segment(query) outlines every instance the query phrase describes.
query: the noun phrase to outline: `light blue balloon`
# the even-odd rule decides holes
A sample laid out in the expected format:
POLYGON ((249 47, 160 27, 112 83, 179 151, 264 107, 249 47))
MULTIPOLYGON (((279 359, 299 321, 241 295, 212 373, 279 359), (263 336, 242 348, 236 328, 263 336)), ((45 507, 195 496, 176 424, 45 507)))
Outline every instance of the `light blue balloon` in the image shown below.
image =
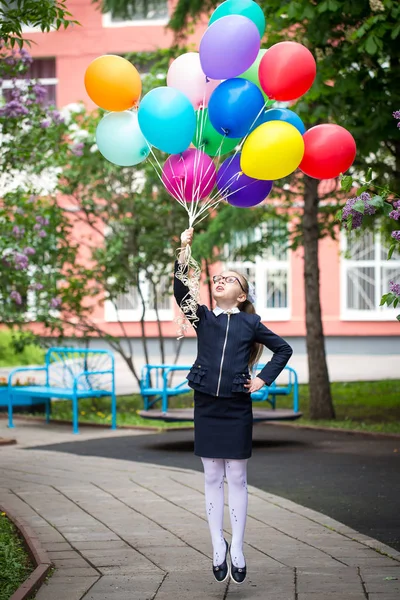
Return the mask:
POLYGON ((96 131, 96 140, 100 153, 109 161, 120 166, 132 166, 141 163, 150 154, 150 148, 139 126, 137 112, 125 111, 120 112, 112 112, 105 115, 98 125, 96 131))
POLYGON ((139 125, 148 142, 160 150, 172 154, 179 154, 188 148, 193 138, 196 127, 196 117, 194 109, 188 98, 179 90, 167 86, 155 88, 144 96, 140 104, 138 113, 139 125))
POLYGON ((266 111, 261 114, 255 125, 253 129, 266 122, 271 121, 284 121, 289 123, 293 125, 302 135, 305 133, 306 129, 302 121, 298 115, 294 112, 286 108, 274 108, 266 111))

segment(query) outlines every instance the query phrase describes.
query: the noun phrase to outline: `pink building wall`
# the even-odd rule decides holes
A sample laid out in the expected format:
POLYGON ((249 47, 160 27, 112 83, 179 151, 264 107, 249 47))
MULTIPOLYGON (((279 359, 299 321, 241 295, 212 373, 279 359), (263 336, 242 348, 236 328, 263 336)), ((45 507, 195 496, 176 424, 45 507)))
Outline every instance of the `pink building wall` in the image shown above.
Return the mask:
MULTIPOLYGON (((138 51, 151 51, 171 45, 173 41, 173 34, 163 25, 150 24, 116 27, 103 27, 101 12, 92 4, 91 0, 68 0, 68 8, 80 25, 63 30, 45 34, 33 32, 25 34, 33 41, 31 52, 34 58, 54 57, 56 61, 57 93, 57 103, 60 107, 72 102, 83 101, 90 107, 94 106, 87 96, 84 86, 84 74, 87 67, 94 58, 107 53, 115 54, 138 51)), ((342 321, 340 314, 340 273, 339 244, 330 239, 324 239, 320 243, 321 299, 324 328, 326 336, 398 336, 399 324, 395 321, 342 321)), ((301 249, 291 254, 290 264, 291 272, 291 320, 274 322, 273 327, 276 332, 287 337, 305 336, 305 312, 303 266, 303 251, 301 249)), ((118 324, 113 323, 104 323, 104 310, 99 306, 96 311, 96 318, 109 333, 119 334, 118 324)), ((199 24, 195 32, 187 41, 196 49, 206 25, 205 21, 199 24)), ((140 335, 140 323, 132 322, 124 324, 128 335, 135 337, 140 335)), ((166 336, 176 337, 176 325, 172 322, 164 322, 162 327, 166 336)), ((156 323, 148 322, 145 327, 149 336, 158 336, 156 323)))

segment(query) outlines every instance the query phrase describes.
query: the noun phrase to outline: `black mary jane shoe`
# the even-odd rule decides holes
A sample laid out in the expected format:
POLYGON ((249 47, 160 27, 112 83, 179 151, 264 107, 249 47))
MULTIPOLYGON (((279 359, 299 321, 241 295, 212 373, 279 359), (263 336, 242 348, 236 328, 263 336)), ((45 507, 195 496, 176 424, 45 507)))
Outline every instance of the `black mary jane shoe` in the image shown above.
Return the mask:
POLYGON ((225 539, 226 549, 226 554, 224 562, 222 564, 215 566, 213 564, 213 574, 216 580, 217 581, 222 583, 223 582, 228 578, 229 574, 229 569, 227 560, 228 548, 228 544, 225 539))
POLYGON ((233 582, 239 585, 243 583, 245 579, 247 574, 247 570, 246 565, 244 567, 240 568, 233 565, 232 559, 231 558, 230 571, 230 576, 233 582))

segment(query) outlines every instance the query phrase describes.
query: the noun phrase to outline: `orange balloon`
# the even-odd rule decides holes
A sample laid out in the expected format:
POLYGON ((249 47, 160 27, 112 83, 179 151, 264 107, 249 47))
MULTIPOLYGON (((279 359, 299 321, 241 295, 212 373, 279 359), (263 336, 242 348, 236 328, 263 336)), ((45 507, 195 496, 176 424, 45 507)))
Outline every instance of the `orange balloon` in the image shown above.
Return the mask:
POLYGON ((141 93, 142 87, 140 76, 136 68, 127 60, 122 57, 114 55, 104 55, 93 60, 88 67, 85 74, 85 84, 86 90, 90 98, 100 107, 109 111, 123 111, 133 107, 138 101, 141 93))

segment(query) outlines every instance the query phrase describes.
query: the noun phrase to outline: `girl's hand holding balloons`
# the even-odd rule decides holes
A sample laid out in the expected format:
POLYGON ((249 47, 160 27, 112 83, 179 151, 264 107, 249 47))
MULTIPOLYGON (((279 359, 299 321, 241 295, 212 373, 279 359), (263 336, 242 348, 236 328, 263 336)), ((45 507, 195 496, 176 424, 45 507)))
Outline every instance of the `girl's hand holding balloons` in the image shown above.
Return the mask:
POLYGON ((194 229, 192 228, 187 228, 181 235, 181 242, 182 248, 184 248, 189 245, 190 246, 192 245, 193 239, 194 229))

